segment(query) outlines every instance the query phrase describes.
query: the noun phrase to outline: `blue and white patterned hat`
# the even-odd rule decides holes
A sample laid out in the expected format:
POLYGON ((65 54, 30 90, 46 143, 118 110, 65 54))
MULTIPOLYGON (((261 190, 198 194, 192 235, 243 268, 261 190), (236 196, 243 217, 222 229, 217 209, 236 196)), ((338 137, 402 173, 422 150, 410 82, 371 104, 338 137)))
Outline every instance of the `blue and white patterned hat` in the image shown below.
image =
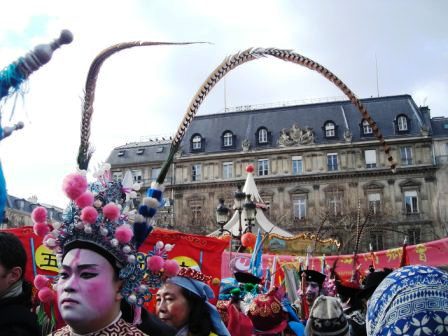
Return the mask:
POLYGON ((385 278, 373 294, 368 303, 367 316, 367 335, 371 336, 408 335, 448 335, 448 274, 434 267, 418 265, 413 265, 398 269, 385 278))

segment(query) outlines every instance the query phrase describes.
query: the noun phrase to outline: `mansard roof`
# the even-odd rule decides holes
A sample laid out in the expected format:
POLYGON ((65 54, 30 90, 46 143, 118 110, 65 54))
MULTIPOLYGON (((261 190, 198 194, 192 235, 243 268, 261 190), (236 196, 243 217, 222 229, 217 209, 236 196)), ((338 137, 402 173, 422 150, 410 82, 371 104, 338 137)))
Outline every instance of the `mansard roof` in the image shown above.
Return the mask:
POLYGON ((133 143, 128 144, 114 148, 108 157, 107 162, 114 166, 134 164, 147 164, 148 162, 152 162, 156 163, 165 161, 169 153, 171 140, 154 140, 152 141, 133 143))
POLYGON ((433 133, 433 137, 437 138, 442 137, 448 137, 448 118, 446 117, 436 117, 431 119, 431 125, 433 133))
MULTIPOLYGON (((226 151, 241 151, 243 139, 249 139, 251 150, 279 147, 278 142, 282 129, 290 129, 294 123, 301 128, 311 127, 315 135, 314 144, 327 144, 344 142, 344 130, 349 129, 352 135, 352 142, 373 139, 363 135, 360 126, 362 119, 361 115, 353 104, 349 100, 331 102, 270 108, 238 112, 231 112, 198 116, 194 118, 182 142, 183 155, 191 155, 190 142, 193 134, 200 134, 205 140, 205 147, 203 153, 214 153, 226 151), (234 148, 223 148, 221 136, 225 130, 231 130, 235 136, 236 143, 234 148), (262 146, 257 144, 256 133, 261 127, 265 127, 270 133, 270 144, 262 146), (325 138, 324 123, 329 120, 333 121, 338 129, 336 137, 325 138)), ((379 127, 386 139, 420 136, 421 125, 431 128, 427 120, 410 95, 393 96, 363 99, 362 102, 379 127), (406 115, 408 122, 408 131, 400 134, 397 130, 395 120, 400 115, 406 115)))

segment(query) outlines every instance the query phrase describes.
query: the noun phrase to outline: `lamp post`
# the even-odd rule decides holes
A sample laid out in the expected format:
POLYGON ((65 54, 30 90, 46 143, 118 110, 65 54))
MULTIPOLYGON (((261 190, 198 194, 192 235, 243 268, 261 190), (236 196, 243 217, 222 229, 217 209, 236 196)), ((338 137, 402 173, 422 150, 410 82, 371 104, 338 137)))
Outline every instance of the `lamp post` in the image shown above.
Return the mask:
POLYGON ((229 215, 230 210, 226 207, 224 203, 224 199, 220 198, 222 199, 219 199, 219 203, 217 208, 216 211, 216 218, 217 222, 220 227, 220 231, 219 229, 221 236, 224 232, 228 232, 228 230, 224 229, 224 225, 227 223, 229 215))
POLYGON ((234 197, 234 209, 239 212, 238 213, 239 219, 239 223, 238 232, 239 230, 238 238, 241 239, 242 233, 243 232, 241 219, 241 215, 243 208, 243 202, 246 196, 246 195, 241 189, 241 185, 237 185, 238 190, 235 192, 234 197))
POLYGON ((254 226, 253 222, 255 221, 256 211, 256 204, 251 200, 251 196, 252 195, 248 194, 246 196, 246 200, 243 205, 246 217, 245 221, 247 221, 247 225, 245 231, 246 232, 252 232, 252 226, 254 226))

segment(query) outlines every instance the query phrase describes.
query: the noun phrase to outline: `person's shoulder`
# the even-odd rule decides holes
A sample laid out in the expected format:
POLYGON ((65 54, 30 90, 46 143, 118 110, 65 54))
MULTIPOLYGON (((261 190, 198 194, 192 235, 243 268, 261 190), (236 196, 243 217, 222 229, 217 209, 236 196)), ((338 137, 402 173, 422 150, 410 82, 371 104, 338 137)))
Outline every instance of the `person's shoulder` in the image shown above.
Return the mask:
POLYGON ((70 329, 68 325, 65 326, 55 331, 50 334, 46 335, 49 336, 69 336, 70 334, 70 329))
POLYGON ((13 330, 13 332, 8 335, 33 335, 40 334, 40 328, 38 324, 36 315, 33 313, 26 307, 22 305, 14 304, 2 306, 0 312, 0 329, 1 331, 0 336, 4 334, 7 330, 13 330))
POLYGON ((151 336, 149 335, 144 333, 135 326, 127 322, 123 319, 119 319, 114 328, 116 327, 117 335, 141 336, 151 336))

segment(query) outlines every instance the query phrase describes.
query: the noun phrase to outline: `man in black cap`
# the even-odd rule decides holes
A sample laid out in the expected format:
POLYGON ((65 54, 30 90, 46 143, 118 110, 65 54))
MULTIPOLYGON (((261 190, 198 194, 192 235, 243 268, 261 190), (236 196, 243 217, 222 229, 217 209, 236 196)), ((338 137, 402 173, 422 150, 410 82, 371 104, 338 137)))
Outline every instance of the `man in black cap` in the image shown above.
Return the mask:
POLYGON ((299 273, 300 279, 305 279, 305 292, 304 294, 309 307, 311 308, 316 298, 321 295, 322 287, 324 281, 327 276, 317 271, 311 270, 305 270, 300 272, 299 273), (302 274, 306 275, 303 278, 302 274))
POLYGON ((300 293, 300 297, 291 305, 297 314, 298 317, 305 323, 307 316, 307 312, 311 309, 314 302, 318 296, 322 294, 322 286, 326 276, 319 272, 312 270, 304 270, 299 272, 299 277, 302 284, 300 293), (308 310, 302 306, 306 304, 308 310), (303 298, 305 299, 306 303, 303 302, 303 298))

